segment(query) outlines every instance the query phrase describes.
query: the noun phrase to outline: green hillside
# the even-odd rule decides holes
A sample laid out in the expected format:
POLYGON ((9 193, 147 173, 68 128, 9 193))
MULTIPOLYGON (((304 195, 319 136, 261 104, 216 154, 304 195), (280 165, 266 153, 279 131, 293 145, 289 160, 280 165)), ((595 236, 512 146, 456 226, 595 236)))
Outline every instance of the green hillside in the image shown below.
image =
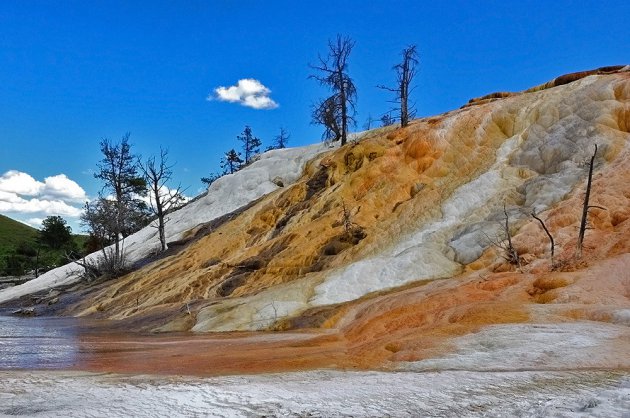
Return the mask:
POLYGON ((20 243, 25 242, 34 245, 38 232, 38 230, 8 217, 0 214, 0 253, 12 252, 20 243))
POLYGON ((40 270, 44 270, 65 264, 67 260, 64 255, 72 250, 75 254, 81 252, 88 236, 78 235, 72 235, 74 243, 72 247, 55 250, 38 245, 37 240, 39 230, 0 214, 0 276, 7 275, 20 275, 33 269, 37 266, 40 270))

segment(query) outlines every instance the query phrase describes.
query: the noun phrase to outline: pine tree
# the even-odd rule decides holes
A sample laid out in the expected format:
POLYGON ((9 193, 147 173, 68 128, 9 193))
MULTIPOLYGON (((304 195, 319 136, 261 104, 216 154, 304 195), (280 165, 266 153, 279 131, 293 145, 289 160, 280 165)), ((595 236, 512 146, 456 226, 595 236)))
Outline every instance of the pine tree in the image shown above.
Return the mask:
POLYGON ((225 153, 221 160, 221 167, 226 174, 232 174, 240 169, 243 162, 241 157, 241 153, 236 153, 235 149, 231 149, 231 150, 225 153))
POLYGON ((245 159, 244 161, 245 165, 249 164, 255 156, 260 152, 260 148, 259 148, 262 144, 261 140, 253 135, 251 127, 246 125, 244 130, 241 135, 237 136, 237 140, 241 141, 243 145, 242 146, 245 159))

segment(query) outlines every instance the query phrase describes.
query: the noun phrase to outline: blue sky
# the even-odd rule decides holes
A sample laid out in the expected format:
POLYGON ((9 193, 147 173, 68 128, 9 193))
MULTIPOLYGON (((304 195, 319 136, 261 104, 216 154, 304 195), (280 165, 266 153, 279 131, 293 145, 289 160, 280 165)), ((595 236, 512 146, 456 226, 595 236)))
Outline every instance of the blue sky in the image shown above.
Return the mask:
POLYGON ((546 81, 561 74, 609 65, 630 63, 630 37, 627 24, 630 8, 628 1, 297 1, 5 1, 0 4, 0 213, 32 223, 50 214, 60 213, 76 228, 76 212, 52 203, 59 202, 77 208, 86 197, 94 197, 101 187, 91 173, 100 157, 98 143, 101 138, 119 139, 125 132, 130 132, 134 151, 145 156, 158 152, 160 145, 170 150, 176 177, 194 195, 202 187, 199 178, 217 170, 222 153, 237 145, 235 138, 247 123, 267 145, 282 125, 291 133, 290 146, 319 142, 322 128, 310 125, 310 105, 326 92, 308 76, 319 52, 325 55, 327 40, 338 33, 351 36, 357 43, 349 60, 349 71, 358 89, 357 119, 361 128, 369 113, 376 118, 389 108, 387 93, 374 87, 393 81, 393 67, 403 47, 416 43, 421 57, 414 95, 418 116, 437 114, 459 107, 471 98, 495 91, 518 91, 546 81), (241 79, 256 79, 271 92, 267 95, 279 106, 273 109, 258 109, 207 98, 216 88, 233 86, 241 79))

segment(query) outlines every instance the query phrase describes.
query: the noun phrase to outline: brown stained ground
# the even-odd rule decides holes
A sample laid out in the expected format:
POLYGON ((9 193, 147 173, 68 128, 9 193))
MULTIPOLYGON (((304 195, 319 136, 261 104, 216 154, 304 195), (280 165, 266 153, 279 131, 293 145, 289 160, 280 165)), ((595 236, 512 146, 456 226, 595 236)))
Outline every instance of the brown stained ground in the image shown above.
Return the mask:
POLYGON ((400 292, 375 296, 347 307, 339 326, 329 330, 306 330, 299 332, 224 333, 203 335, 193 334, 137 335, 99 332, 82 336, 80 343, 81 356, 77 368, 83 370, 126 373, 203 375, 239 374, 292 371, 322 368, 355 369, 376 369, 389 368, 394 361, 410 361, 431 357, 448 350, 447 341, 451 337, 472 332, 487 324, 525 322, 529 317, 522 305, 528 297, 523 283, 516 288, 512 287, 523 277, 515 273, 504 273, 493 279, 470 280, 462 286, 436 282, 423 286, 412 286, 400 292))
POLYGON ((201 376, 262 373, 305 370, 317 368, 353 368, 352 364, 344 354, 344 344, 338 335, 313 332, 314 333, 283 333, 279 334, 231 333, 220 335, 156 335, 103 334, 83 336, 80 342, 81 354, 75 368, 86 371, 144 374, 194 375, 201 376))

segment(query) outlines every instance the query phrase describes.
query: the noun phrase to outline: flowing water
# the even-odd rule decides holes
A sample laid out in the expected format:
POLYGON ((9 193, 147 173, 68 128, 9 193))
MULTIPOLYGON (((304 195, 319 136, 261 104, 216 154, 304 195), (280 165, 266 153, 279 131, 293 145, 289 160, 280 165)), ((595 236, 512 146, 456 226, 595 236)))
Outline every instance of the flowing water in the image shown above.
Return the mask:
MULTIPOLYGON (((235 353, 234 362, 240 364, 248 357, 239 352, 248 352, 263 363, 273 362, 273 354, 279 347, 311 336, 289 334, 214 336, 154 336, 110 333, 84 321, 67 318, 28 318, 0 317, 0 416, 86 417, 91 416, 172 416, 263 417, 287 416, 366 417, 380 416, 403 417, 430 416, 442 417, 461 416, 572 416, 630 417, 630 375, 622 371, 591 370, 486 372, 467 370, 400 371, 396 372, 323 370, 205 377, 201 376, 229 361, 228 354, 235 353), (115 371, 119 373, 93 373, 84 371, 115 371), (202 371, 197 376, 185 375, 192 371, 202 371), (255 351, 261 346, 267 345, 267 351, 255 351)), ((224 368, 220 374, 239 369, 224 368)))
POLYGON ((5 369, 62 369, 74 366, 78 362, 79 346, 78 336, 81 322, 73 318, 25 318, 0 316, 0 370, 5 369))

